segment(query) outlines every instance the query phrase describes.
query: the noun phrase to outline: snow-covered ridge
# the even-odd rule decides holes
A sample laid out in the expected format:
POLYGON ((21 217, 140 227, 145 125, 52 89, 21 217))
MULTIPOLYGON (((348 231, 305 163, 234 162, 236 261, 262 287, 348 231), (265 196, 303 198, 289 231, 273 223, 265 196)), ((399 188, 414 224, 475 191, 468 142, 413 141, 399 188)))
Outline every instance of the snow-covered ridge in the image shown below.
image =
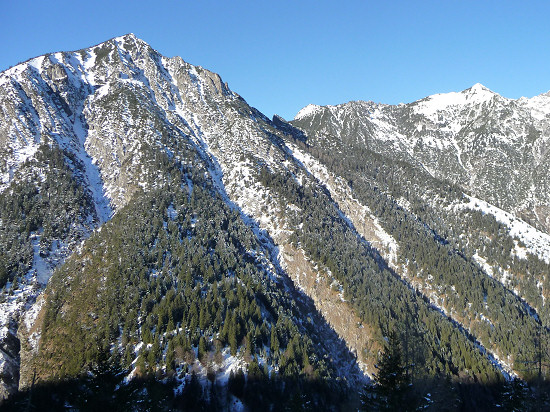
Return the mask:
POLYGON ((303 108, 298 112, 294 118, 294 120, 299 120, 299 119, 313 115, 317 112, 322 109, 322 107, 318 105, 310 104, 303 108))
POLYGON ((547 118, 550 114, 550 92, 529 98, 522 97, 517 101, 524 105, 531 112, 531 116, 537 120, 541 121, 547 118))
POLYGON ((521 246, 516 246, 516 256, 523 257, 526 251, 538 257, 548 263, 550 263, 550 235, 542 232, 520 219, 513 215, 480 199, 466 195, 467 201, 454 206, 455 210, 465 209, 476 210, 480 211, 485 214, 493 215, 497 221, 507 226, 511 237, 518 238, 525 246, 524 250, 521 246))
POLYGON ((494 97, 499 95, 478 83, 469 89, 459 92, 442 93, 433 95, 413 103, 417 112, 429 117, 434 115, 439 111, 444 110, 452 106, 463 106, 467 104, 478 104, 490 101, 494 97))
MULTIPOLYGON (((502 97, 479 83, 478 83, 470 88, 459 92, 440 93, 432 95, 412 103, 419 114, 423 114, 429 117, 434 115, 439 111, 444 110, 453 106, 463 106, 467 104, 478 104, 490 101, 493 97, 497 96, 502 97)), ((367 102, 357 101, 333 106, 321 106, 313 104, 309 104, 300 110, 293 119, 298 120, 307 117, 312 116, 324 108, 332 109, 336 108, 345 110, 350 104, 365 103, 367 102)), ((403 107, 403 104, 398 105, 403 107)))

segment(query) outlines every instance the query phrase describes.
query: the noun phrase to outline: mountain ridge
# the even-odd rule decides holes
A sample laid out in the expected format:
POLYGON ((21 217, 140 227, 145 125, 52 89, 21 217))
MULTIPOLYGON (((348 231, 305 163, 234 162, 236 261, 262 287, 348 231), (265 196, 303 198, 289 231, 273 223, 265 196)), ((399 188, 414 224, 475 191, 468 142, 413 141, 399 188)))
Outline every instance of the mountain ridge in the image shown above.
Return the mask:
POLYGON ((547 215, 538 211, 546 208, 548 183, 541 170, 548 161, 547 152, 544 148, 548 137, 549 110, 544 95, 528 99, 521 98, 516 100, 503 98, 492 92, 486 92, 481 100, 464 100, 477 87, 473 87, 462 92, 433 95, 408 104, 393 106, 362 102, 352 102, 337 106, 317 107, 314 114, 302 116, 291 124, 311 131, 314 122, 320 123, 321 116, 327 116, 323 130, 315 130, 327 135, 362 140, 380 153, 387 153, 396 158, 421 165, 433 175, 459 184, 471 193, 511 212, 519 213, 525 219, 539 228, 548 229, 547 215), (512 182, 513 187, 503 188, 497 169, 506 175, 505 181, 512 182), (509 158, 514 159, 511 167, 506 167, 509 158), (520 170, 521 176, 509 172, 520 170), (532 163, 536 167, 531 171, 532 163))
POLYGON ((308 108, 312 109, 316 108, 329 107, 335 108, 355 103, 360 103, 373 104, 381 106, 395 106, 397 107, 406 105, 410 105, 421 102, 427 99, 431 99, 435 97, 438 97, 465 94, 478 94, 481 92, 489 92, 489 95, 501 97, 500 98, 512 101, 527 101, 527 102, 550 96, 550 91, 541 93, 532 97, 525 97, 523 96, 516 99, 504 97, 498 93, 493 91, 480 83, 476 83, 470 87, 458 92, 453 91, 447 92, 435 93, 408 103, 402 103, 394 104, 379 102, 375 102, 371 100, 355 100, 343 103, 332 105, 321 105, 310 103, 299 110, 292 120, 298 120, 308 111, 304 111, 308 108))

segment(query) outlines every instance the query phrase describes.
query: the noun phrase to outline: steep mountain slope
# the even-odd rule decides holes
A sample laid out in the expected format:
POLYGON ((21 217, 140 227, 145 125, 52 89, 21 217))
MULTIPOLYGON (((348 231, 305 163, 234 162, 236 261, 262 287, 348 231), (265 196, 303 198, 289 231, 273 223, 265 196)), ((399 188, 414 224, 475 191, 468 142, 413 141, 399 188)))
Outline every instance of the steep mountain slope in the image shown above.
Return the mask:
MULTIPOLYGON (((546 177, 536 168, 545 162, 547 116, 544 96, 511 102, 477 85, 463 92, 434 96, 406 105, 392 106, 361 102, 326 107, 308 106, 299 112, 292 124, 299 128, 296 151, 310 153, 302 157, 319 179, 339 182, 327 187, 340 203, 356 203, 355 210, 366 210, 358 215, 350 215, 358 228, 366 219, 379 224, 392 235, 392 254, 385 253, 397 272, 473 335, 508 368, 520 371, 536 355, 516 356, 513 348, 537 341, 511 329, 499 331, 503 324, 515 324, 517 313, 507 311, 519 297, 535 321, 546 328, 550 320, 547 304, 550 268, 549 261, 550 240, 541 212, 535 222, 539 229, 520 219, 528 202, 532 211, 544 210, 547 203, 546 177), (493 153, 501 151, 510 161, 504 164, 493 153), (508 207, 508 212, 492 205, 492 201, 508 207), (527 184, 531 189, 523 191, 520 187, 527 184)), ((377 241, 376 233, 365 233, 366 238, 377 241)))
MULTIPOLYGON (((82 218, 89 229, 80 234, 70 233, 65 240, 56 231, 48 236, 74 251, 79 240, 89 236, 90 230, 108 220, 113 209, 125 230, 153 232, 148 243, 132 243, 124 250, 120 250, 121 238, 111 233, 96 235, 79 250, 106 254, 87 245, 99 236, 106 236, 102 244, 128 257, 145 253, 164 236, 157 226, 161 213, 176 214, 179 208, 184 208, 182 226, 164 228, 185 246, 166 246, 162 252, 169 258, 179 250, 177 261, 159 259, 156 266, 138 259, 122 271, 119 261, 113 269, 112 250, 104 260, 94 260, 90 274, 86 255, 79 255, 82 274, 75 290, 73 273, 59 272, 61 287, 50 286, 50 290, 27 315, 22 347, 24 360, 21 384, 29 383, 36 370, 41 380, 52 376, 73 376, 95 360, 117 329, 110 315, 98 333, 94 333, 89 347, 81 350, 68 342, 88 342, 86 319, 73 319, 70 325, 81 324, 81 329, 65 331, 67 312, 51 314, 51 307, 61 300, 79 316, 80 303, 88 302, 89 313, 97 313, 109 307, 117 313, 121 304, 135 308, 158 281, 158 273, 162 273, 162 287, 155 297, 180 293, 175 279, 181 278, 184 256, 196 249, 192 279, 207 277, 201 281, 194 280, 184 289, 208 296, 208 290, 217 295, 214 281, 223 275, 247 285, 251 282, 249 271, 265 273, 247 293, 246 302, 258 293, 268 296, 267 301, 256 307, 257 316, 249 319, 250 301, 236 320, 238 331, 231 344, 231 354, 240 348, 254 358, 251 340, 257 341, 256 332, 266 335, 271 346, 278 344, 260 358, 274 363, 282 375, 287 365, 297 379, 302 370, 315 375, 336 366, 340 376, 353 381, 363 378, 346 349, 303 294, 294 291, 279 265, 272 241, 229 198, 221 180, 222 172, 217 159, 211 155, 208 145, 223 149, 233 144, 231 137, 244 132, 241 151, 231 150, 223 160, 232 163, 238 155, 244 160, 248 152, 277 150, 278 139, 262 130, 263 126, 257 119, 267 120, 226 87, 216 75, 177 59, 166 59, 131 34, 86 50, 41 57, 3 73, 2 84, 6 86, 6 116, 3 121, 4 162, 9 171, 4 176, 6 187, 24 188, 22 175, 26 173, 38 200, 23 210, 1 216, 4 222, 29 226, 21 242, 33 246, 48 229, 55 217, 50 216, 31 224, 29 211, 43 213, 45 199, 57 195, 51 185, 34 187, 43 175, 53 179, 36 160, 41 152, 53 151, 60 167, 75 184, 81 200, 80 215, 70 221, 76 225, 82 218), (181 190, 186 190, 193 206, 189 209, 181 200, 169 210, 158 209, 158 217, 145 219, 141 228, 123 208, 129 203, 150 202, 153 195, 183 197, 181 190), (88 301, 85 296, 101 295, 102 286, 96 284, 98 273, 105 272, 106 282, 132 282, 129 267, 140 274, 137 304, 134 295, 121 297, 112 303, 108 298, 88 301), (47 357, 55 359, 57 349, 65 360, 63 345, 72 350, 69 363, 34 368, 33 353, 43 344, 36 365, 40 365, 48 340, 62 338, 47 357), (214 217, 218 223, 200 237, 206 242, 203 246, 192 235, 202 221, 207 227, 214 217), (306 349, 307 339, 298 344, 289 341, 298 331, 305 336, 315 336, 315 349, 306 349), (228 221, 223 218, 223 203, 237 214, 228 221), (241 227, 243 218, 253 231, 245 236, 241 227), (231 250, 210 255, 227 243, 231 250), (200 198, 213 197, 195 204, 195 195, 204 191, 200 198), (307 364, 296 366, 294 353, 307 364), (294 316, 281 314, 281 310, 294 310, 294 316), (307 365, 325 364, 328 356, 332 359, 319 369, 307 365), (278 350, 285 353, 284 362, 279 357, 278 350), (262 326, 260 318, 272 320, 262 326), (56 334, 47 333, 57 324, 56 334), (193 290, 194 281, 203 286, 193 290), (267 282, 267 291, 258 286, 267 282), (35 319, 45 324, 32 325, 35 319), (176 277, 169 283, 165 276, 176 277), (311 321, 317 328, 307 327, 311 321), (102 335, 104 327, 111 331, 102 335), (18 94, 12 90, 27 90, 18 94)), ((19 293, 24 296, 16 310, 5 304, 6 326, 11 323, 10 338, 23 317, 22 310, 34 300, 40 288, 19 293)), ((25 255, 19 272, 6 267, 7 290, 14 291, 22 274, 32 273, 45 265, 25 255)), ((138 338, 131 345, 139 350, 144 327, 141 323, 153 308, 146 304, 139 317, 127 321, 137 328, 138 338)), ((221 336, 213 326, 205 325, 216 335, 208 335, 202 325, 200 333, 189 336, 188 344, 197 348, 199 335, 211 345, 221 336)), ((234 309, 230 299, 222 293, 221 320, 227 334, 229 309, 234 309)), ((156 337, 161 336, 165 354, 172 332, 152 328, 156 337)), ((170 309, 179 313, 194 305, 191 300, 170 309)), ((180 314, 174 321, 182 331, 185 320, 192 322, 194 317, 180 319, 180 314)), ((46 281, 57 261, 50 262, 41 282, 46 281)), ((61 204, 57 212, 70 211, 73 206, 61 204)), ((16 347, 9 364, 18 364, 16 347)), ((35 254, 48 256, 49 242, 46 247, 35 254)), ((126 367, 138 362, 127 355, 126 367)), ((73 269, 77 256, 66 264, 73 269)), ((19 373, 10 371, 15 384, 19 373)), ((259 340, 256 351, 265 351, 259 340)), ((4 253, 13 260, 11 249, 4 253)), ((149 371, 157 368, 149 361, 149 371)))
MULTIPOLYGON (((523 301, 484 273, 477 263, 440 234, 443 230, 421 215, 398 205, 399 198, 415 207, 414 197, 389 195, 387 187, 413 193, 420 188, 446 194, 445 184, 426 173, 411 182, 408 163, 389 164, 369 151, 369 162, 361 161, 361 150, 330 155, 331 143, 358 150, 357 144, 342 140, 343 133, 301 132, 280 119, 269 120, 227 87, 218 75, 177 58, 166 58, 131 34, 84 50, 51 54, 30 60, 0 74, 0 151, 2 166, 1 251, 4 264, 3 341, 3 379, 5 394, 29 387, 35 379, 44 385, 83 379, 86 390, 63 389, 69 403, 76 406, 93 398, 94 383, 85 380, 115 370, 110 390, 137 401, 144 392, 129 390, 147 376, 180 389, 161 396, 158 402, 182 402, 197 398, 215 408, 230 400, 268 407, 286 402, 334 406, 343 403, 374 370, 387 333, 397 329, 407 341, 406 356, 414 379, 427 381, 443 374, 464 384, 500 382, 517 360, 532 359, 538 324, 523 301), (281 393, 290 384, 296 396, 282 401, 281 393), (331 163, 352 164, 349 176, 331 163), (247 373, 246 384, 236 378, 241 368, 247 373), (442 290, 457 290, 442 303, 442 290), (55 268, 55 273, 38 299, 39 294, 55 268), (116 376, 133 381, 125 386, 116 376), (458 268, 446 277, 447 266, 458 268), (420 256, 403 255, 403 249, 420 256)), ((449 210, 457 209, 460 192, 457 188, 441 200, 449 210)), ((149 395, 166 392, 149 387, 149 395)), ((440 205, 424 202, 421 207, 440 205)))

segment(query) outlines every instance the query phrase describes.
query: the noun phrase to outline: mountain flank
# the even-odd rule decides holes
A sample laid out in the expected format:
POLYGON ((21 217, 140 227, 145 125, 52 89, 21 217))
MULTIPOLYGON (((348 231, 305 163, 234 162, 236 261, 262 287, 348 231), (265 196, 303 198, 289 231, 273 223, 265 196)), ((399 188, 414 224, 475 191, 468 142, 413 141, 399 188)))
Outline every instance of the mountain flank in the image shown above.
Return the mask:
POLYGON ((108 407, 124 410, 138 404, 142 410, 207 409, 217 410, 296 409, 349 410, 376 398, 390 405, 396 399, 412 408, 487 410, 521 393, 526 405, 543 403, 545 368, 538 377, 533 365, 545 363, 549 315, 547 306, 550 245, 548 230, 547 132, 550 110, 546 95, 520 100, 505 99, 478 84, 460 93, 432 96, 407 105, 392 106, 365 102, 303 108, 291 123, 279 117, 269 118, 250 106, 214 73, 176 57, 167 58, 131 33, 85 49, 35 57, 0 74, 0 389, 7 406, 49 405, 51 409, 108 407), (405 383, 383 394, 381 360, 399 350, 405 383))

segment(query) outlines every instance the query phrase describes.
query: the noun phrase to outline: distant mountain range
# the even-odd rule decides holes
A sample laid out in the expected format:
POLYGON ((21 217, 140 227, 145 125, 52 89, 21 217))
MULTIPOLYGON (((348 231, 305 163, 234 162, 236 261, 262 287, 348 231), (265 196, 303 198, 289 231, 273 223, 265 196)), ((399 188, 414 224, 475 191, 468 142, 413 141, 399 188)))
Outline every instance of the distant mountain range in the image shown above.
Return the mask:
POLYGON ((365 102, 352 102, 336 106, 321 107, 312 105, 307 106, 298 113, 293 123, 309 132, 319 144, 335 144, 339 139, 350 144, 361 144, 371 150, 397 160, 402 160, 426 171, 436 178, 450 181, 459 185, 473 195, 480 197, 497 206, 516 214, 530 223, 548 232, 549 226, 547 206, 549 202, 548 169, 548 140, 550 136, 550 94, 546 93, 533 98, 507 99, 489 90, 479 83, 469 89, 456 93, 434 95, 409 104, 402 104, 395 106, 365 102))
POLYGON ((331 410, 357 408, 361 390, 379 371, 376 366, 393 331, 397 333, 411 390, 407 401, 411 408, 487 410, 504 401, 512 377, 530 381, 545 361, 550 313, 546 304, 550 288, 549 94, 516 100, 506 99, 478 84, 462 92, 436 95, 412 103, 395 106, 358 101, 335 106, 306 106, 289 123, 276 115, 272 120, 253 108, 214 73, 176 57, 167 59, 132 33, 86 49, 36 57, 0 73, 0 393, 9 406, 42 405, 79 408, 140 405, 146 410, 206 408, 232 410, 321 408, 331 410))

